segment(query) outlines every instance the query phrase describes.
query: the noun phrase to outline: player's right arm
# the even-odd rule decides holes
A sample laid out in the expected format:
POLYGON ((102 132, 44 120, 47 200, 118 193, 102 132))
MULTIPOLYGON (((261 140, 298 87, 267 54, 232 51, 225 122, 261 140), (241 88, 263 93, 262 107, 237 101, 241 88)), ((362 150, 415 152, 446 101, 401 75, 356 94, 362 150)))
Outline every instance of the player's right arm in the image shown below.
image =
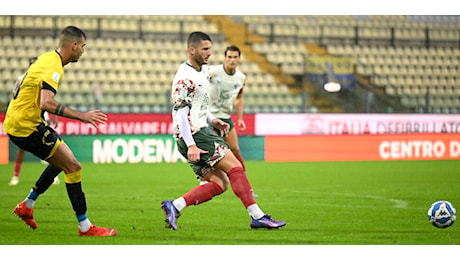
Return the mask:
POLYGON ((187 155, 189 161, 195 162, 200 160, 200 155, 208 152, 199 148, 196 144, 192 136, 192 135, 188 121, 188 114, 190 110, 189 106, 185 106, 177 110, 177 116, 179 127, 179 129, 184 141, 186 144, 188 148, 187 155))
POLYGON ((97 123, 105 123, 107 120, 107 116, 103 113, 98 110, 94 110, 86 112, 80 112, 69 108, 58 102, 54 99, 55 94, 55 90, 51 87, 47 88, 45 87, 41 89, 40 102, 40 109, 44 110, 55 115, 79 120, 85 123, 88 123, 98 128, 97 123))

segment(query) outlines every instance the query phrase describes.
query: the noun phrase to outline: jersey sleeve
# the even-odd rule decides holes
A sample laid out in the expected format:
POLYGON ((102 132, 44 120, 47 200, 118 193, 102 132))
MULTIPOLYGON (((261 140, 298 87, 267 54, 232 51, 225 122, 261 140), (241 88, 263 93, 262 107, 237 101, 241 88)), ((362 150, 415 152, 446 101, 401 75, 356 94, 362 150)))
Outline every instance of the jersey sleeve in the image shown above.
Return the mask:
POLYGON ((46 82, 47 84, 42 84, 42 88, 43 86, 47 85, 47 87, 51 87, 56 91, 57 91, 62 80, 64 72, 61 64, 56 63, 51 65, 45 69, 43 74, 42 75, 42 82, 46 82))
POLYGON ((180 80, 174 85, 173 104, 173 109, 176 110, 181 109, 179 108, 187 107, 191 108, 192 105, 191 105, 193 98, 195 94, 195 85, 191 80, 185 79, 184 80, 180 80))

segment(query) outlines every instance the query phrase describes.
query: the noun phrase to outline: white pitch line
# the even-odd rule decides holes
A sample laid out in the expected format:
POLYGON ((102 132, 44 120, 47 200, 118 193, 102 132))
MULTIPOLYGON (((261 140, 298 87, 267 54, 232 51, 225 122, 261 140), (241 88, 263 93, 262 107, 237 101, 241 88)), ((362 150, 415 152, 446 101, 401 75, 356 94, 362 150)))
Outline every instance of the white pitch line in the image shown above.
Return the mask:
POLYGON ((346 193, 323 192, 311 191, 305 191, 308 193, 317 193, 328 194, 333 195, 350 197, 361 198, 365 198, 372 199, 389 201, 393 204, 392 208, 407 208, 408 204, 406 201, 398 199, 382 197, 382 196, 363 195, 346 193))
POLYGON ((388 198, 378 196, 374 196, 366 195, 365 198, 368 198, 380 200, 385 200, 390 201, 394 203, 393 207, 396 208, 407 208, 408 204, 406 201, 398 199, 388 198))

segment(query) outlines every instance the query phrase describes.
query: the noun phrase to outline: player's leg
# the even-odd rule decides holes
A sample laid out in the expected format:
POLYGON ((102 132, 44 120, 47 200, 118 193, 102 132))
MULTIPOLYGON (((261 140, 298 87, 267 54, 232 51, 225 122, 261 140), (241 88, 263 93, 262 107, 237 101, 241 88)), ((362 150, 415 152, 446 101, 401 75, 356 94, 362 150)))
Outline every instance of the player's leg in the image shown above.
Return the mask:
POLYGON ((210 171, 205 175, 201 177, 207 181, 205 184, 197 186, 193 188, 188 192, 182 196, 174 200, 175 201, 167 200, 162 202, 162 208, 165 214, 166 227, 170 228, 173 230, 177 230, 177 219, 180 215, 180 212, 185 208, 192 205, 198 205, 205 202, 210 200, 214 197, 223 193, 228 189, 229 181, 227 175, 223 171, 216 169, 210 171))
POLYGON ((86 203, 84 195, 81 188, 81 166, 67 145, 61 139, 54 130, 41 124, 31 136, 24 138, 20 138, 10 137, 15 144, 24 149, 31 152, 40 159, 47 160, 50 164, 44 171, 34 186, 25 200, 16 206, 14 212, 30 226, 33 228, 38 228, 32 216, 35 203, 39 196, 47 190, 61 169, 65 172, 66 188, 73 207, 78 219, 80 228, 80 235, 102 236, 115 235, 117 230, 96 227, 90 223, 86 215, 86 203), (88 233, 82 233, 81 229, 90 232, 88 233))
POLYGON ((240 152, 240 150, 238 142, 238 136, 236 131, 234 127, 233 129, 229 131, 228 135, 224 138, 225 141, 229 146, 231 150, 234 155, 238 160, 241 164, 244 170, 246 170, 245 166, 244 161, 240 152))
POLYGON ((62 170, 54 166, 55 165, 48 164, 48 165, 42 173, 37 181, 34 186, 33 189, 37 194, 35 198, 44 193, 50 187, 53 182, 55 178, 62 170))
POLYGON ((226 173, 228 177, 231 184, 232 189, 236 196, 242 201, 243 205, 247 208, 251 205, 256 204, 252 191, 252 187, 251 186, 244 170, 241 164, 233 154, 230 150, 220 161, 215 164, 216 168, 221 170, 226 173))
MULTIPOLYGON (((195 187, 185 194, 173 201, 169 200, 166 200, 161 203, 166 218, 167 226, 175 231, 177 228, 176 220, 180 215, 180 211, 186 207, 192 205, 198 205, 207 201, 227 190, 229 181, 225 173, 221 171, 215 171, 212 169, 212 165, 225 156, 225 153, 230 151, 224 141, 208 128, 202 128, 199 132, 194 135, 194 139, 197 146, 201 149, 209 152, 201 155, 200 161, 196 162, 189 162, 189 164, 196 175, 203 178, 208 182, 202 185, 195 187)), ((183 156, 187 158, 188 147, 186 145, 184 141, 177 141, 177 146, 178 150, 183 156)))
POLYGON ((87 208, 85 196, 84 192, 82 190, 81 179, 82 171, 81 164, 78 162, 70 148, 63 142, 58 148, 53 156, 47 160, 51 164, 62 169, 65 173, 64 178, 68 195, 77 218, 79 226, 79 234, 83 236, 112 236, 118 234, 116 229, 96 227, 89 220, 86 214, 87 208))
POLYGON ((51 165, 48 165, 43 172, 29 193, 25 200, 19 204, 14 210, 14 211, 19 217, 25 221, 27 225, 34 229, 38 227, 33 217, 33 210, 35 205, 36 199, 37 201, 39 195, 45 192, 53 182, 55 176, 57 176, 61 171, 61 170, 51 165))
MULTIPOLYGON (((238 141, 238 136, 236 131, 235 128, 233 128, 224 139, 224 140, 229 146, 232 152, 236 158, 241 164, 243 168, 243 169, 246 173, 246 169, 242 155, 241 155, 239 146, 238 141)), ((254 197, 258 197, 258 196, 253 190, 253 195, 254 197)))
POLYGON ((19 177, 21 169, 25 154, 25 152, 23 149, 19 148, 18 149, 16 153, 14 168, 14 173, 10 182, 9 181, 9 185, 17 185, 19 182, 19 177))
MULTIPOLYGON (((16 137, 9 135, 11 141, 23 150, 29 151, 42 160, 54 151, 61 141, 59 137, 54 132, 47 129, 44 124, 38 126, 36 130, 29 137, 16 137)), ((29 193, 25 200, 20 203, 14 208, 13 212, 19 217, 28 225, 34 229, 38 227, 33 217, 33 213, 35 202, 40 194, 46 191, 53 179, 61 170, 51 167, 47 167, 29 193), (41 187, 37 188, 37 183, 41 187), (49 174, 53 177, 48 178, 49 174), (51 182, 47 181, 51 179, 51 182)))
POLYGON ((227 175, 223 172, 217 169, 211 171, 202 177, 209 183, 195 187, 181 197, 183 199, 183 203, 175 204, 176 208, 180 211, 184 208, 191 205, 198 205, 204 202, 211 200, 213 197, 223 193, 228 189, 229 181, 227 175))
POLYGON ((254 197, 253 191, 250 183, 245 172, 240 163, 233 154, 232 152, 228 152, 223 159, 216 163, 215 167, 225 172, 228 176, 232 189, 234 193, 241 201, 247 210, 248 213, 251 217, 251 228, 277 228, 285 226, 286 223, 282 221, 272 220, 270 216, 265 214, 260 208, 257 203, 254 197))
MULTIPOLYGON (((229 133, 224 137, 224 141, 226 142, 230 149, 241 164, 244 170, 246 171, 244 161, 241 155, 239 146, 238 141, 238 136, 236 131, 234 127, 233 121, 232 121, 228 119, 224 121, 228 123, 231 125, 229 133)), ((198 178, 199 181, 201 185, 206 183, 206 180, 202 179, 203 178, 198 178)), ((218 129, 213 129, 219 134, 220 134, 220 130, 218 129)))

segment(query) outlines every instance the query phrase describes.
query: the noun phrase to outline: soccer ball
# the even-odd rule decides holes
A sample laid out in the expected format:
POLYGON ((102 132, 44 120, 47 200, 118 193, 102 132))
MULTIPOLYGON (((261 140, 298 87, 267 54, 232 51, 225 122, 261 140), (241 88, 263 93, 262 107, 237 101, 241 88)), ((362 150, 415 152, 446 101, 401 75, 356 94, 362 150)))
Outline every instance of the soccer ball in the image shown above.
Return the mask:
POLYGON ((437 201, 432 204, 428 211, 428 219, 432 224, 434 226, 438 228, 446 228, 450 226, 455 222, 456 218, 456 210, 449 201, 441 200, 437 201))

